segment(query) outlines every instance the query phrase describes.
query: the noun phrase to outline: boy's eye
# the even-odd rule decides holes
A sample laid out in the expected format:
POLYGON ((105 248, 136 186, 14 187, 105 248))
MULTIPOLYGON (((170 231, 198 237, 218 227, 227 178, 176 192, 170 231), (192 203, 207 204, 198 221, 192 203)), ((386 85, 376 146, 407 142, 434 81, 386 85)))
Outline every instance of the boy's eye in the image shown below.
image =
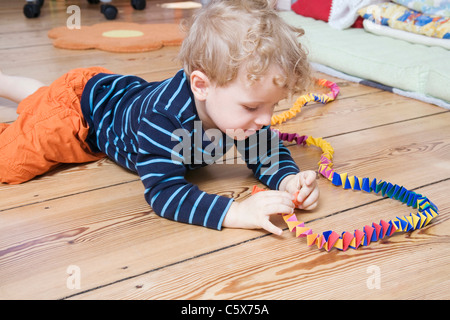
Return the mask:
POLYGON ((257 107, 250 107, 245 105, 241 106, 246 110, 252 112, 257 110, 257 107))

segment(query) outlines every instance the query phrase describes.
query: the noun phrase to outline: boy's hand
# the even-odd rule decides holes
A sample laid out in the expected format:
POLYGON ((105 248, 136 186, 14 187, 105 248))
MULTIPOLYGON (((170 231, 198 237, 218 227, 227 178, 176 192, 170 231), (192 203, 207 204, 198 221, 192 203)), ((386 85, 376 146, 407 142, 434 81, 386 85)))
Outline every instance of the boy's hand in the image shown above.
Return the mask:
POLYGON ((270 216, 281 213, 289 214, 294 212, 294 206, 293 201, 295 197, 287 192, 277 191, 266 191, 257 193, 242 201, 233 203, 225 217, 223 223, 223 227, 254 229, 262 228, 274 234, 278 235, 282 235, 282 230, 270 222, 270 216))
POLYGON ((309 170, 303 171, 295 175, 287 176, 282 182, 280 186, 280 190, 284 190, 291 194, 299 193, 296 200, 298 204, 297 208, 305 210, 311 210, 318 206, 319 191, 316 180, 316 172, 309 170))
POLYGON ((277 214, 288 214, 293 213, 295 208, 294 201, 298 204, 298 208, 306 210, 314 209, 318 205, 319 191, 316 180, 316 173, 310 170, 308 171, 303 171, 295 175, 287 176, 282 182, 280 186, 280 191, 270 191, 258 192, 245 200, 233 203, 225 217, 223 223, 223 227, 253 229, 262 228, 277 235, 281 235, 283 230, 270 223, 270 216, 277 214), (293 195, 298 192, 297 198, 293 195))

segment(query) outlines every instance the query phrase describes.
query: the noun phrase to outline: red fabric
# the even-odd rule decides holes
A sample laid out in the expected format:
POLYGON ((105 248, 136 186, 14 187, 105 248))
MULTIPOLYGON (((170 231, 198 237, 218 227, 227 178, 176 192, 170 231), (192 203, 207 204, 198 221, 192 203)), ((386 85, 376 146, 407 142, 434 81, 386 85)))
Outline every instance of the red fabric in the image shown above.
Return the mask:
POLYGON ((299 0, 292 4, 291 9, 298 14, 306 17, 310 17, 315 19, 324 21, 328 22, 330 12, 331 8, 332 0, 299 0))
POLYGON ((363 28, 363 21, 364 19, 360 16, 356 19, 355 23, 350 27, 355 28, 363 28))
MULTIPOLYGON (((313 18, 317 20, 321 20, 327 22, 329 21, 329 17, 333 0, 298 0, 292 4, 291 9, 296 13, 303 16, 313 18)), ((359 16, 351 27, 354 28, 363 28, 363 18, 359 16)))

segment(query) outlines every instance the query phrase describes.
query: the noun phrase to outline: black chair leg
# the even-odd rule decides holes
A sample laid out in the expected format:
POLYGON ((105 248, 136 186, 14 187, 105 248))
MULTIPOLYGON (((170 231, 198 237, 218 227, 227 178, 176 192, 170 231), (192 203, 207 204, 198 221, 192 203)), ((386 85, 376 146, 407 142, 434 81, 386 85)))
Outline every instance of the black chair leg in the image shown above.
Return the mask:
POLYGON ((141 10, 145 9, 146 5, 146 0, 131 0, 131 4, 133 8, 137 10, 141 10))
POLYGON ((44 0, 36 0, 34 1, 27 1, 23 9, 23 12, 26 17, 31 19, 32 18, 37 18, 40 14, 40 9, 43 5, 44 4, 44 0))
POLYGON ((107 20, 113 20, 116 18, 118 11, 116 7, 112 5, 106 4, 102 4, 100 9, 102 14, 104 15, 107 20))

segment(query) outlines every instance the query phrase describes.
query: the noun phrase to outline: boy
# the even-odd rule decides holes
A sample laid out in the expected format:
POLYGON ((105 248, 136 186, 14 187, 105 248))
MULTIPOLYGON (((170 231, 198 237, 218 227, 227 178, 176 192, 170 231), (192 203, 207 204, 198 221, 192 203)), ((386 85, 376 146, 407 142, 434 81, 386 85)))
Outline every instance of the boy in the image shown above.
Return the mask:
POLYGON ((97 160, 106 155, 123 167, 138 173, 145 187, 145 198, 157 214, 168 219, 218 229, 222 227, 245 228, 262 228, 279 236, 282 231, 268 220, 273 214, 294 212, 294 193, 300 189, 297 200, 303 210, 316 208, 319 192, 315 180, 316 174, 311 171, 300 172, 289 153, 269 127, 274 106, 284 98, 305 89, 309 70, 305 54, 296 38, 302 31, 289 26, 280 19, 267 0, 225 0, 212 2, 195 16, 180 51, 183 68, 173 77, 163 81, 149 83, 139 77, 118 75, 99 67, 73 70, 46 87, 33 80, 0 74, 0 95, 20 102, 18 109, 19 117, 12 125, 0 124, 0 183, 21 183, 46 172, 60 163, 77 163, 97 160), (206 165, 219 158, 235 144, 248 166, 259 180, 274 190, 256 194, 240 202, 222 196, 207 194, 185 180, 184 176, 187 170, 206 165))

